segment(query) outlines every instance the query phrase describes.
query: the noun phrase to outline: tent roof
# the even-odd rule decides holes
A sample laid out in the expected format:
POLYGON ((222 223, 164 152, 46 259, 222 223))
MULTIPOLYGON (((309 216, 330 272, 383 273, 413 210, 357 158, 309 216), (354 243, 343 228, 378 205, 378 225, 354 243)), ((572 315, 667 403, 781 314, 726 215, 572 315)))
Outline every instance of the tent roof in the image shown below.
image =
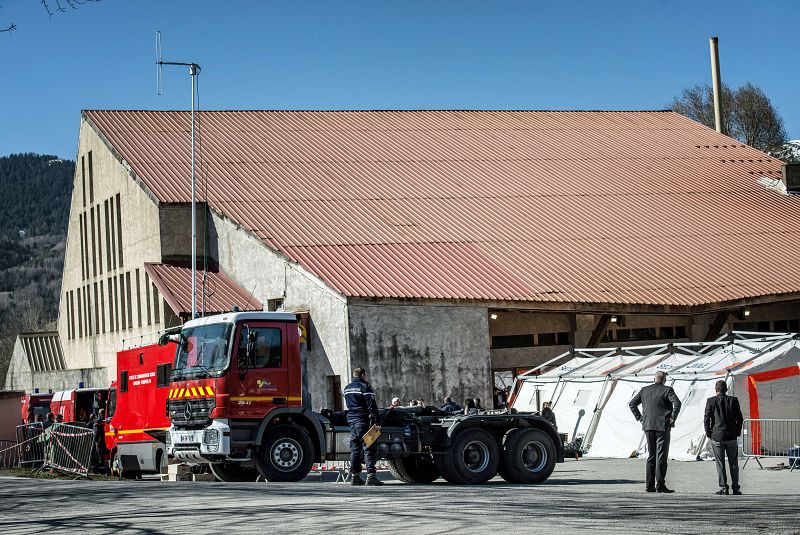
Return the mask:
POLYGON ((738 332, 734 331, 713 342, 672 343, 614 348, 595 348, 577 349, 564 353, 531 371, 521 375, 520 379, 532 382, 549 382, 560 379, 594 379, 608 377, 649 377, 662 370, 673 377, 702 375, 707 377, 753 371, 784 355, 794 348, 800 358, 800 346, 797 334, 755 333, 738 332), (571 356, 575 357, 538 376, 530 375, 537 369, 571 356))

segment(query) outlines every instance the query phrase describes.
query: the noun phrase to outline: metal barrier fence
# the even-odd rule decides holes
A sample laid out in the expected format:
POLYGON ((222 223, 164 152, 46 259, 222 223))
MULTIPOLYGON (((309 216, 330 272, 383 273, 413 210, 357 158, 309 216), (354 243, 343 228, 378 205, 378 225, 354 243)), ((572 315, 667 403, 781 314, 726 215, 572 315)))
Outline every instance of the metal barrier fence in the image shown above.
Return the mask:
POLYGON ((47 437, 46 453, 43 468, 51 468, 85 477, 87 477, 90 469, 94 434, 93 430, 80 426, 65 424, 54 424, 43 432, 47 437))
POLYGON ((19 464, 19 450, 16 441, 6 440, 0 440, 0 468, 4 469, 17 467, 19 464))
POLYGON ((21 425, 16 427, 16 439, 19 461, 19 466, 39 467, 44 463, 46 450, 42 423, 34 423, 21 425))
POLYGON ((761 467, 759 458, 768 457, 781 457, 789 459, 791 469, 800 468, 800 419, 745 419, 743 423, 742 436, 742 453, 747 459, 744 466, 753 457, 761 467))

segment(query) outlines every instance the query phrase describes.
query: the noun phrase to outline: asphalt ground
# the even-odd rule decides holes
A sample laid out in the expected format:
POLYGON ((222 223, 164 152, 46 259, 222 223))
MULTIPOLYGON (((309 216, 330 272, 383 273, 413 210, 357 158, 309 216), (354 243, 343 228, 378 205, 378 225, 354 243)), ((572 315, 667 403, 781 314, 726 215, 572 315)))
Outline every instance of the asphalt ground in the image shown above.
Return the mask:
MULTIPOLYGON (((562 463, 547 483, 535 486, 510 485, 499 479, 482 486, 452 486, 440 480, 430 485, 407 485, 391 480, 387 473, 380 476, 388 481, 384 487, 352 487, 328 481, 316 475, 296 484, 127 481, 77 481, 0 478, 0 534, 41 532, 130 533, 328 533, 528 533, 539 530, 546 533, 591 532, 604 533, 799 533, 800 471, 761 469, 752 460, 741 474, 743 496, 717 496, 714 462, 671 462, 666 483, 677 491, 673 495, 644 493, 644 462, 640 460, 581 460, 562 463)), ((763 464, 774 467, 775 460, 763 464)))

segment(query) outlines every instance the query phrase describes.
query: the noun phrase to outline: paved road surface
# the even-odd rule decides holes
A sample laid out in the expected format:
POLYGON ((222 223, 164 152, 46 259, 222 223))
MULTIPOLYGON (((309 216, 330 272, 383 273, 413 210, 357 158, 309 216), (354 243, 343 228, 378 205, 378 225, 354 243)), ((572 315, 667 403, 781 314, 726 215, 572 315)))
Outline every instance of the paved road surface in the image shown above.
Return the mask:
POLYGON ((597 533, 800 533, 798 515, 800 472, 762 470, 749 464, 743 475, 744 496, 716 496, 713 462, 671 463, 669 482, 678 492, 673 495, 643 493, 642 460, 580 460, 561 464, 549 482, 539 486, 514 486, 498 480, 481 487, 451 486, 441 482, 424 486, 409 486, 392 481, 381 488, 355 488, 313 479, 299 484, 241 484, 199 483, 53 481, 0 478, 0 533, 17 533, 82 531, 92 533, 258 533, 356 533, 371 530, 386 533, 519 533, 543 530, 553 533, 591 530, 597 533))

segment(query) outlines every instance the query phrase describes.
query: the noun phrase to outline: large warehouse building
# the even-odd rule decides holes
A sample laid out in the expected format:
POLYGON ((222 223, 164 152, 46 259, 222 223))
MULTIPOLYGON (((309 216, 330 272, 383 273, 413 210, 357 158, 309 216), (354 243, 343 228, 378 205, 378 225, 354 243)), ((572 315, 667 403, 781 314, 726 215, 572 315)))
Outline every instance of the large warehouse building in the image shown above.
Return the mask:
MULTIPOLYGON (((278 309, 308 313, 308 383, 315 408, 337 404, 352 365, 367 366, 382 405, 393 396, 438 400, 444 395, 490 397, 493 382, 538 364, 570 347, 713 338, 727 329, 797 331, 800 318, 800 198, 765 186, 782 180, 782 162, 672 112, 467 111, 214 111, 199 113, 198 179, 201 265, 208 267, 198 299, 207 313, 229 310, 278 309)), ((113 379, 116 350, 153 341, 157 332, 190 316, 190 124, 188 112, 91 110, 82 114, 57 333, 21 336, 5 388, 62 388, 80 378, 99 387, 113 379), (46 337, 49 359, 37 354, 46 337)))

